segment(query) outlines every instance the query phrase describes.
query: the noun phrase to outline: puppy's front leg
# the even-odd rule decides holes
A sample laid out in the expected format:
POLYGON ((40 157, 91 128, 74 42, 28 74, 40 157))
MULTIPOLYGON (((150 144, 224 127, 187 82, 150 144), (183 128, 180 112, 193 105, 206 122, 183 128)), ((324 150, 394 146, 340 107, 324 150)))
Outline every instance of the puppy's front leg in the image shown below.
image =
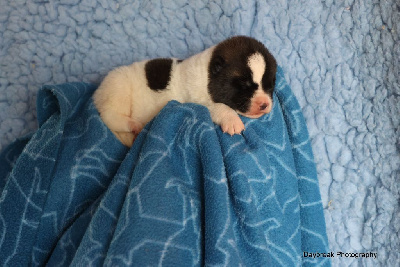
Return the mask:
POLYGON ((244 125, 242 121, 238 115, 233 109, 226 105, 222 103, 214 103, 207 106, 210 112, 213 122, 221 126, 223 132, 225 132, 231 135, 235 134, 239 134, 245 129, 244 125))

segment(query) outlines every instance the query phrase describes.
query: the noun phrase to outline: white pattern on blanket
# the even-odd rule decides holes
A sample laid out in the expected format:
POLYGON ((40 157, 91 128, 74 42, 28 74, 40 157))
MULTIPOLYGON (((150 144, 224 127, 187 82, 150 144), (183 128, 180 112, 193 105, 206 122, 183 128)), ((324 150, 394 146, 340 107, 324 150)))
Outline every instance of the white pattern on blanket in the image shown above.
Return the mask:
POLYGON ((370 264, 379 263, 385 266, 399 265, 400 227, 399 191, 400 163, 400 85, 399 81, 400 55, 400 2, 393 0, 348 0, 335 3, 331 0, 319 1, 269 0, 265 1, 221 0, 210 3, 204 0, 102 1, 93 0, 31 1, 21 0, 3 2, 0 12, 0 151, 13 140, 37 128, 35 109, 36 92, 41 85, 76 81, 99 82, 102 76, 115 66, 146 58, 173 56, 183 58, 196 53, 232 35, 241 34, 253 36, 265 43, 285 71, 287 80, 299 101, 307 121, 317 165, 331 251, 339 252, 378 252, 378 259, 335 258, 332 265, 370 264))

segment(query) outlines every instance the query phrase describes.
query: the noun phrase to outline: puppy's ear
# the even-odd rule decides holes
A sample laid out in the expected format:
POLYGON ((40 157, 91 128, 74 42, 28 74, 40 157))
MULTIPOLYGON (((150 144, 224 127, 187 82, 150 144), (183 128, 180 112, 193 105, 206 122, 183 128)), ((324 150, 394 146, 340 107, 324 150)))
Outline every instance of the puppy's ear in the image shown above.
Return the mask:
POLYGON ((210 71, 212 75, 216 75, 223 69, 226 64, 226 63, 225 59, 221 56, 218 55, 213 58, 210 65, 210 71))

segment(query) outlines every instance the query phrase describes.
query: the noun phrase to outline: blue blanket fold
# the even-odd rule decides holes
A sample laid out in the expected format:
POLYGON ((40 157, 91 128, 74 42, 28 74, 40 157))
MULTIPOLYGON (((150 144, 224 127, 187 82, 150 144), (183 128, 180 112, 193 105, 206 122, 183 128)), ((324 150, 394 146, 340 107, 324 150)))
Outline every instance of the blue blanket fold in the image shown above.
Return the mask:
POLYGON ((283 70, 278 68, 273 112, 257 120, 242 117, 246 128, 242 135, 229 136, 212 123, 208 110, 203 106, 172 101, 144 128, 131 149, 124 147, 102 122, 90 96, 97 86, 81 83, 71 83, 55 86, 44 86, 38 95, 37 110, 40 128, 30 137, 16 141, 0 155, 0 266, 44 265, 81 266, 93 265, 176 266, 220 265, 227 266, 312 266, 317 263, 323 266, 330 266, 329 258, 305 258, 302 252, 329 252, 324 218, 315 166, 305 122, 297 101, 283 77, 283 70))

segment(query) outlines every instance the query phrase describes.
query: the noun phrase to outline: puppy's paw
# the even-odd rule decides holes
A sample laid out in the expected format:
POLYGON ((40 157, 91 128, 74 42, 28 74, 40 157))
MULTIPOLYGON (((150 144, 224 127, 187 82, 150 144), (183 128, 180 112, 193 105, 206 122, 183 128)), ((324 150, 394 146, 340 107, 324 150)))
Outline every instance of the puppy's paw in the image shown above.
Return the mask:
POLYGON ((230 134, 231 136, 235 134, 240 134, 244 129, 245 131, 245 127, 242 121, 239 116, 235 113, 231 113, 231 114, 224 116, 221 121, 220 125, 223 132, 226 133, 230 134))

